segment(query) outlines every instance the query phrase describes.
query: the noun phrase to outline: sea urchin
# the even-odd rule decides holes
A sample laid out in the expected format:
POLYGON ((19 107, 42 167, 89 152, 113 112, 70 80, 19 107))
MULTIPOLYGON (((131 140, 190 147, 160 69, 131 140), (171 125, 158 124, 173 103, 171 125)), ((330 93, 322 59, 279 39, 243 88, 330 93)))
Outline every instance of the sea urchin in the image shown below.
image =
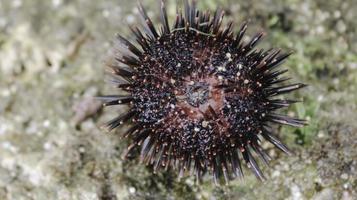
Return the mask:
POLYGON ((288 106, 297 101, 280 99, 279 95, 303 88, 304 84, 281 85, 289 79, 279 77, 287 71, 276 69, 289 55, 273 49, 265 51, 253 49, 265 34, 259 33, 246 43, 241 40, 247 28, 246 22, 242 25, 238 34, 234 36, 232 22, 225 27, 221 26, 224 12, 219 10, 212 15, 208 12, 202 12, 196 9, 195 1, 191 3, 185 0, 184 14, 178 10, 173 26, 170 28, 164 2, 161 1, 161 26, 159 30, 155 28, 143 7, 139 4, 139 11, 143 21, 143 31, 138 28, 131 28, 134 37, 140 48, 121 36, 116 37, 125 49, 120 55, 113 56, 115 61, 108 65, 113 78, 112 83, 128 95, 117 95, 98 97, 108 106, 123 104, 130 104, 130 110, 107 123, 106 127, 110 131, 129 121, 133 124, 123 136, 131 138, 132 143, 128 148, 128 152, 136 147, 141 146, 140 158, 144 163, 153 166, 154 170, 174 168, 178 170, 181 177, 187 171, 193 172, 199 180, 207 172, 213 175, 214 180, 217 181, 223 176, 225 180, 243 176, 241 161, 242 159, 259 179, 265 179, 254 157, 259 157, 265 162, 271 160, 259 144, 262 138, 270 142, 283 151, 289 154, 289 151, 272 133, 269 122, 300 127, 304 125, 306 121, 275 113, 276 110, 288 106))

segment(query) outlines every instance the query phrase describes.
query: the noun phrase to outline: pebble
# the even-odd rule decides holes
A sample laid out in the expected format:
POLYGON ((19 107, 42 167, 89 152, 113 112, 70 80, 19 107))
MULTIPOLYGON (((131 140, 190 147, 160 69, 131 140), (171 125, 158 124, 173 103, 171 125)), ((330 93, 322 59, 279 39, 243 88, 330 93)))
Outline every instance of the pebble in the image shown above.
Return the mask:
POLYGON ((274 177, 279 177, 281 174, 282 173, 278 170, 275 170, 274 172, 273 170, 272 177, 276 178, 274 177))
POLYGON ((134 194, 136 192, 136 188, 134 187, 130 187, 129 189, 129 193, 134 194))
POLYGON ((341 179, 346 180, 349 178, 348 174, 344 173, 342 174, 341 175, 341 179))

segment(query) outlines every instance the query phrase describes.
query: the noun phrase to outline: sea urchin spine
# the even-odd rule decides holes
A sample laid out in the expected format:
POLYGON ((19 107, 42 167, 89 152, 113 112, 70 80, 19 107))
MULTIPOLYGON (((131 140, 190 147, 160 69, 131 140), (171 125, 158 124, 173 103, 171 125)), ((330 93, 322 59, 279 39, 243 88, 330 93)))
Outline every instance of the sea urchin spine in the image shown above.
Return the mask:
POLYGON ((184 13, 178 11, 172 28, 170 28, 164 2, 161 0, 161 21, 162 25, 158 31, 142 6, 138 5, 144 26, 142 31, 138 28, 130 28, 140 48, 133 44, 123 37, 118 35, 117 40, 127 49, 119 56, 115 56, 115 61, 108 66, 112 74, 114 85, 129 94, 124 96, 100 96, 106 106, 130 104, 130 111, 111 120, 105 125, 109 131, 118 128, 121 124, 131 121, 132 126, 123 136, 131 138, 132 144, 128 148, 128 152, 141 145, 140 159, 145 163, 153 166, 155 170, 173 168, 177 169, 181 177, 187 171, 193 172, 199 180, 207 172, 211 174, 216 182, 223 176, 226 181, 235 177, 242 177, 241 159, 243 160, 259 179, 265 179, 254 157, 260 157, 266 164, 270 159, 259 144, 262 138, 270 142, 282 151, 289 153, 288 148, 274 136, 269 126, 270 122, 298 127, 304 126, 306 121, 275 113, 278 109, 287 107, 297 101, 281 99, 277 96, 302 88, 306 85, 299 83, 281 86, 288 79, 279 77, 288 71, 276 69, 290 56, 273 49, 267 51, 254 49, 264 34, 259 33, 246 43, 241 40, 247 29, 247 23, 243 24, 235 37, 231 21, 225 28, 221 27, 224 12, 217 10, 212 17, 209 12, 202 12, 196 9, 195 1, 191 3, 185 0, 184 13))

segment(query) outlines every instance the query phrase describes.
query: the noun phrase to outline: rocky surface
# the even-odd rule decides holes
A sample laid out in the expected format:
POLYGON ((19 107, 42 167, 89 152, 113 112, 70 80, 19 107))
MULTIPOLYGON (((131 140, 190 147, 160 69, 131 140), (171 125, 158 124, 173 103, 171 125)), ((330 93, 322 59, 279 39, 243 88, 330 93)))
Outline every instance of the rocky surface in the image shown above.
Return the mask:
MULTIPOLYGON (((126 106, 103 112, 99 103, 91 98, 96 95, 106 94, 114 90, 104 83, 104 60, 111 48, 115 33, 129 35, 127 26, 137 23, 135 1, 121 0, 90 1, 84 0, 0 0, 0 199, 64 199, 104 200, 127 199, 310 199, 357 199, 357 193, 357 87, 357 12, 357 3, 353 0, 309 1, 281 0, 247 1, 239 0, 199 1, 199 8, 213 9, 217 6, 224 8, 228 19, 234 19, 238 28, 242 20, 250 20, 250 34, 263 29, 269 34, 261 47, 275 46, 296 52, 285 65, 294 79, 306 83, 311 86, 293 95, 298 98, 303 97, 304 103, 291 107, 287 113, 309 120, 309 126, 299 129, 276 127, 281 137, 296 154, 288 157, 267 144, 263 144, 274 160, 264 171, 269 180, 261 184, 246 168, 244 180, 236 180, 224 186, 215 186, 208 176, 201 185, 190 176, 178 182, 175 172, 162 172, 155 174, 135 159, 124 161, 121 157, 127 142, 119 138, 120 130, 116 133, 105 133, 99 126, 119 112, 125 112, 126 106)), ((149 0, 144 2, 151 16, 157 16, 157 0, 149 0)), ((172 18, 175 10, 174 1, 169 1, 169 11, 172 18)))

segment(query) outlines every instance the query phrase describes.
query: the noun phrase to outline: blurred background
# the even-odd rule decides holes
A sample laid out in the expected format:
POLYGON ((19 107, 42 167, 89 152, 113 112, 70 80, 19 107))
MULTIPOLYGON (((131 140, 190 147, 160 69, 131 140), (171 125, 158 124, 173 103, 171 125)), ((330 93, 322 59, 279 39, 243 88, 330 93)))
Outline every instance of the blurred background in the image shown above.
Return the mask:
MULTIPOLYGON (((295 52, 285 64, 293 80, 309 84, 307 88, 290 95, 304 101, 283 112, 309 120, 309 125, 301 129, 278 127, 279 136, 296 154, 289 157, 268 144, 263 144, 273 158, 270 166, 263 169, 268 180, 262 184, 245 168, 245 180, 236 180, 225 186, 215 186, 208 175, 200 186, 191 176, 177 182, 176 172, 164 172, 155 174, 136 160, 124 161, 121 157, 127 142, 119 138, 120 130, 116 133, 105 133, 99 126, 119 112, 125 112, 126 107, 119 107, 101 112, 101 105, 91 98, 97 95, 112 94, 117 91, 104 83, 104 61, 112 46, 115 32, 130 37, 128 26, 138 24, 136 1, 126 0, 105 0, 99 1, 77 0, 0 0, 0 199, 32 199, 36 200, 59 199, 109 200, 124 199, 278 199, 314 199, 318 200, 335 199, 357 199, 357 36, 357 2, 353 0, 250 0, 199 0, 199 8, 213 10, 218 6, 226 10, 226 21, 234 19, 237 31, 242 20, 250 20, 249 35, 262 30, 269 33, 260 47, 276 47, 295 52)), ((156 0, 146 0, 142 1, 154 21, 158 21, 158 4, 156 0)), ((175 1, 168 0, 168 11, 172 21, 175 11, 175 1)))

